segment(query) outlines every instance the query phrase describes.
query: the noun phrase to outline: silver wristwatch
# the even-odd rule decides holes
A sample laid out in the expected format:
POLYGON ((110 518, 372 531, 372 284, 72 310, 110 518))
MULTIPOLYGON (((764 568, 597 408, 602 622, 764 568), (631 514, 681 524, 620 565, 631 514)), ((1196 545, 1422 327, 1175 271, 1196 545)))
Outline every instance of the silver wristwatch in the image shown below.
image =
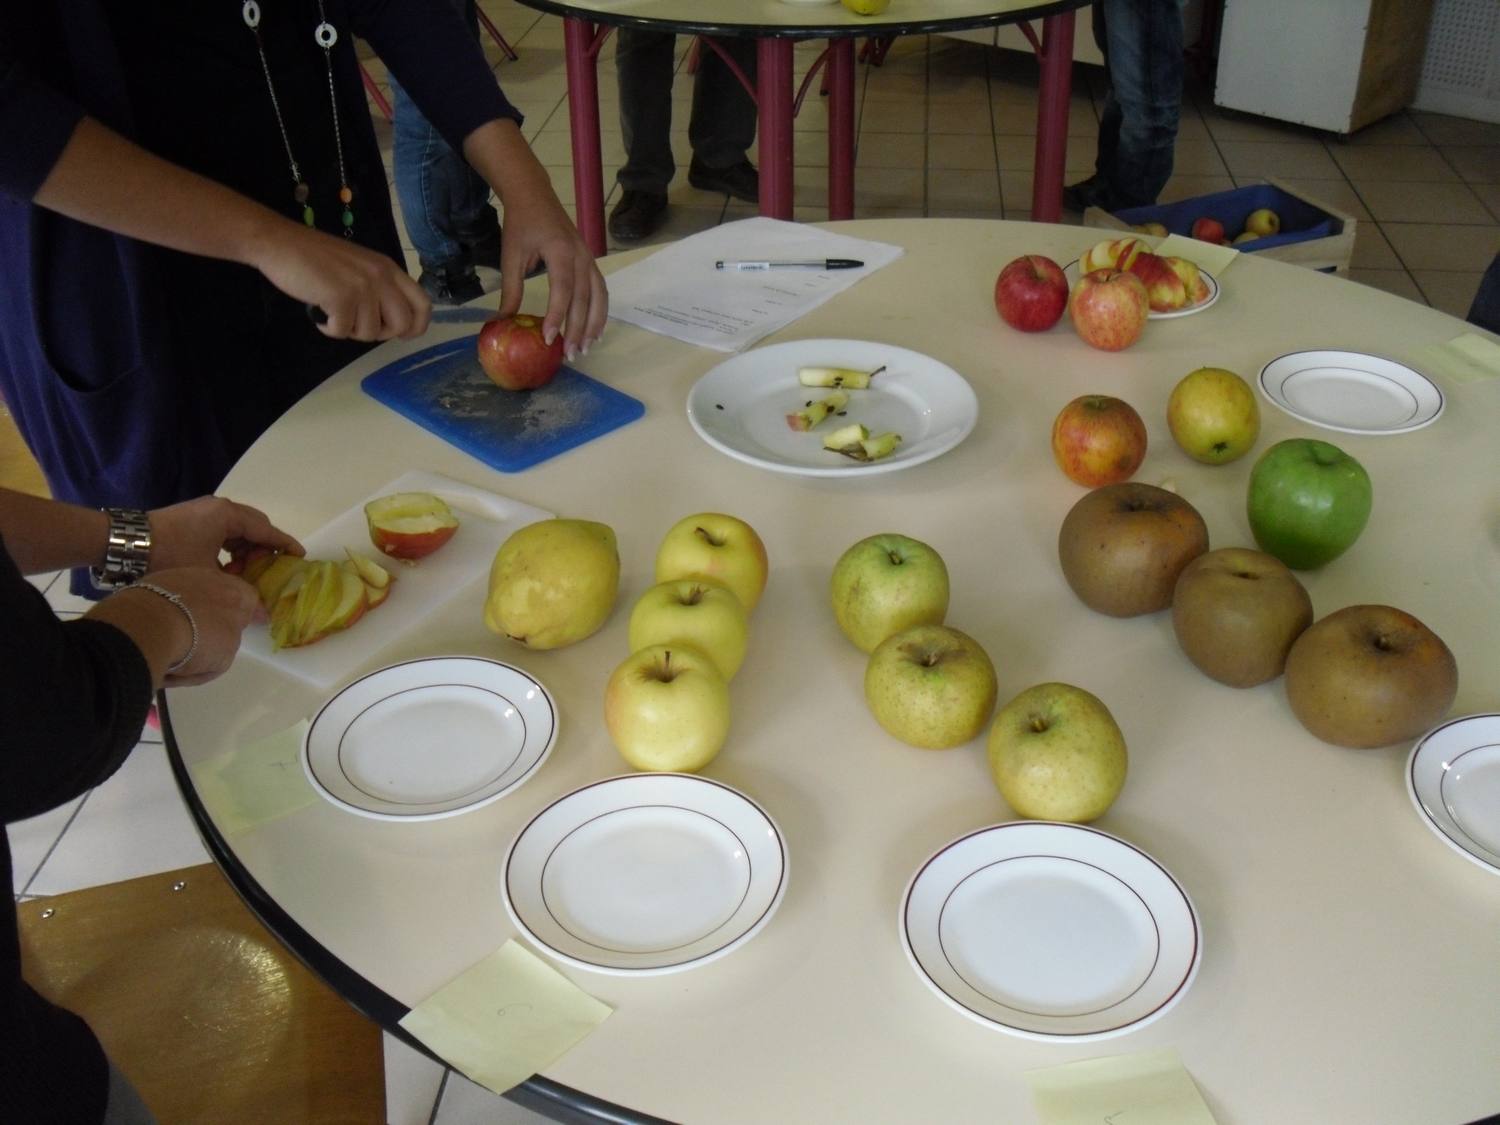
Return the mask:
POLYGON ((109 519, 108 539, 103 564, 89 569, 92 582, 97 589, 110 590, 129 585, 144 575, 148 568, 152 540, 147 511, 133 509, 103 508, 109 519))

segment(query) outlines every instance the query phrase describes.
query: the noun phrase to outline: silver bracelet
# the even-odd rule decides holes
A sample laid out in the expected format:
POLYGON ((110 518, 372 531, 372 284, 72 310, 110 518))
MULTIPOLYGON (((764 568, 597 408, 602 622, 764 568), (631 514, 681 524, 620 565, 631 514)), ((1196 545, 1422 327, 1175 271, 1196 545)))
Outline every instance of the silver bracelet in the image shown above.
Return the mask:
POLYGON ((148 591, 165 599, 180 610, 187 620, 191 631, 191 642, 189 648, 184 656, 165 670, 169 675, 184 667, 195 657, 201 635, 197 623, 188 606, 178 594, 149 582, 137 581, 127 588, 148 591))

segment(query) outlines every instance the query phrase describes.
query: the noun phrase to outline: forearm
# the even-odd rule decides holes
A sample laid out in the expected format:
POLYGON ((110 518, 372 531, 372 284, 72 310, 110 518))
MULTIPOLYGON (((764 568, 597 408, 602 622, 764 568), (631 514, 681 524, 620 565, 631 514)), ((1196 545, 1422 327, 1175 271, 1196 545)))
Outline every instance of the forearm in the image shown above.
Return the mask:
POLYGON ((99 510, 36 497, 0 487, 0 535, 5 538, 10 552, 22 574, 32 574, 81 566, 91 566, 102 563, 108 537, 109 518, 99 510))
POLYGON ((479 126, 465 138, 463 152, 467 161, 495 191, 507 211, 541 205, 558 206, 547 171, 537 159, 516 123, 509 119, 496 119, 479 126))

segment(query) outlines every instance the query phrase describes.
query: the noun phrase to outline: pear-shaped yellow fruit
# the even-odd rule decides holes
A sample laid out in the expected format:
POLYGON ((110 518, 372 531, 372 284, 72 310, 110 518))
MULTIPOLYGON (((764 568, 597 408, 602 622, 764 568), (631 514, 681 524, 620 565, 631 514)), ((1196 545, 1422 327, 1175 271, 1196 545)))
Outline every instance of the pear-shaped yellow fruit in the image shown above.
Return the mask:
POLYGON ((852 12, 861 15, 877 15, 883 13, 890 5, 890 0, 841 0, 843 6, 852 12))
POLYGON ((608 619, 618 594, 620 564, 615 534, 609 526, 593 521, 560 518, 540 521, 517 530, 501 545, 492 564, 484 610, 485 625, 492 631, 534 649, 555 649, 577 642, 597 631, 608 619))

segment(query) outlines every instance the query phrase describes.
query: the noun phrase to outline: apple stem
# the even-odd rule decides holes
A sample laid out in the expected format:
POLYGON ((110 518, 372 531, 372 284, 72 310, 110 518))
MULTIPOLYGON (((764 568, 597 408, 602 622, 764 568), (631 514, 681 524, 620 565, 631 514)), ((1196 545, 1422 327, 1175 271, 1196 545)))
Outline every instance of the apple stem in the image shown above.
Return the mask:
POLYGON ((702 538, 711 545, 716 546, 723 546, 723 540, 715 538, 711 532, 702 527, 695 527, 694 533, 702 538))
POLYGON ((888 556, 892 564, 898 566, 903 564, 904 560, 900 554, 894 550, 888 551, 888 556))
POLYGON ((1030 725, 1033 731, 1037 733, 1041 733, 1048 729, 1048 724, 1045 719, 1038 716, 1031 719, 1030 725))

